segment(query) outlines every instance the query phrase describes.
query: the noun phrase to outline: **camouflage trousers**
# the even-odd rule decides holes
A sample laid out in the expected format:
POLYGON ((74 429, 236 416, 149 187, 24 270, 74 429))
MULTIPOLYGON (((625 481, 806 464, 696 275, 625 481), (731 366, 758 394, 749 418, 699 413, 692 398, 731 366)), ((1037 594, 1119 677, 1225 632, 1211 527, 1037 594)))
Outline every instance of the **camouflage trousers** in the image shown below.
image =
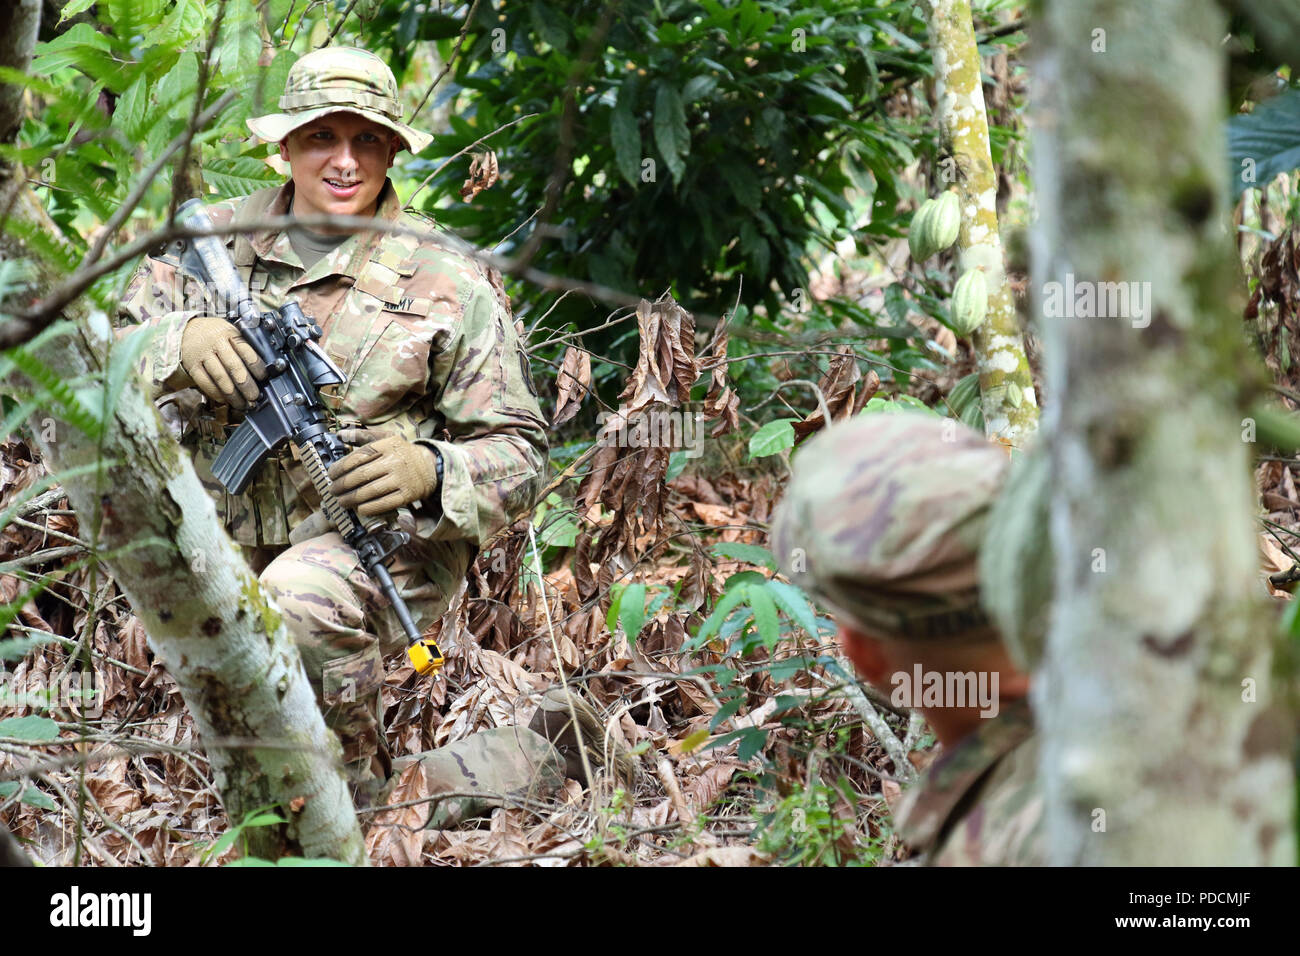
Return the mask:
MULTIPOLYGON (((451 798, 436 805, 428 826, 447 826, 513 799, 547 796, 564 785, 566 762, 565 754, 535 728, 505 727, 482 731, 437 749, 392 760, 385 738, 381 697, 385 657, 404 648, 406 637, 390 604, 364 570, 356 554, 335 532, 298 542, 287 549, 244 548, 246 557, 280 608, 326 721, 342 743, 346 772, 358 805, 382 804, 403 771, 418 762, 426 778, 426 792, 475 794, 479 796, 451 798)), ((446 609, 449 596, 418 566, 398 557, 389 570, 418 627, 425 631, 446 609)))
MULTIPOLYGON (((288 549, 244 548, 246 557, 281 610, 287 628, 295 642, 328 726, 338 735, 344 751, 345 769, 364 803, 374 799, 392 772, 392 761, 384 738, 381 697, 385 656, 401 651, 407 639, 389 602, 366 573, 357 555, 335 531, 291 545, 288 549)), ((420 567, 397 557, 389 570, 418 627, 425 630, 445 611, 449 597, 420 567)))

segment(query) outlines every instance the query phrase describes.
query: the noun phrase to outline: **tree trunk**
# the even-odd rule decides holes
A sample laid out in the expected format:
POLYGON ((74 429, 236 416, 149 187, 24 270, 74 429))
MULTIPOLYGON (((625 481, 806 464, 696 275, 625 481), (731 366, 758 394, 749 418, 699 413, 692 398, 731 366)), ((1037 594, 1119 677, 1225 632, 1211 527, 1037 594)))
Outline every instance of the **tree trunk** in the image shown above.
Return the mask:
POLYGON ((986 435, 1002 438, 1019 449, 1038 427, 1038 405, 1010 286, 1007 282, 997 214, 997 178, 990 152, 987 116, 981 82, 981 66, 976 44, 969 0, 928 0, 930 34, 933 51, 939 117, 954 161, 952 171, 961 205, 961 227, 958 240, 960 270, 983 269, 989 293, 987 318, 973 334, 986 435))
POLYGON ((1050 857, 1057 864, 1249 865, 1294 863, 1293 785, 1289 733, 1272 680, 1274 617, 1263 604, 1257 565, 1250 457, 1256 446, 1242 414, 1262 374, 1242 342, 1233 252, 1226 230, 1227 175, 1221 113, 1225 79, 1224 18, 1214 0, 1075 0, 1040 5, 1035 177, 1041 217, 1033 237, 1035 287, 1044 316, 1046 377, 1054 384, 1044 430, 1050 435, 1050 531, 1056 562, 1052 623, 1033 695, 1043 734, 1043 772, 1050 857), (1110 317, 1090 317, 1086 296, 1098 296, 1110 317), (1128 302, 1102 283, 1130 283, 1128 302))
MULTIPOLYGON (((51 429, 41 423, 48 413, 38 413, 32 422, 46 463, 61 479, 84 529, 144 624, 151 646, 175 678, 204 742, 225 807, 233 825, 252 809, 278 804, 289 823, 286 827, 256 827, 246 832, 255 855, 273 858, 288 850, 355 863, 366 861, 362 837, 342 770, 340 744, 324 723, 295 647, 275 609, 218 521, 213 505, 181 447, 173 440, 133 375, 128 377, 99 442, 59 420, 51 429), (91 466, 81 475, 66 474, 79 466, 91 466)), ((103 376, 113 339, 101 315, 97 326, 78 304, 68 311, 76 332, 40 349, 38 357, 65 382, 82 375, 103 376)), ((58 233, 43 207, 23 183, 21 168, 0 168, 9 215, 58 233)), ((0 48, 3 65, 24 68, 29 61, 36 30, 19 31, 19 20, 38 5, 32 0, 0 12, 0 37, 27 36, 26 43, 0 48)), ((5 257, 28 255, 11 235, 0 250, 5 257)), ((39 274, 28 295, 47 293, 48 278, 39 274)), ((0 129, 17 129, 13 116, 0 115, 0 129)), ((0 95, 0 102, 16 107, 18 99, 0 95)))

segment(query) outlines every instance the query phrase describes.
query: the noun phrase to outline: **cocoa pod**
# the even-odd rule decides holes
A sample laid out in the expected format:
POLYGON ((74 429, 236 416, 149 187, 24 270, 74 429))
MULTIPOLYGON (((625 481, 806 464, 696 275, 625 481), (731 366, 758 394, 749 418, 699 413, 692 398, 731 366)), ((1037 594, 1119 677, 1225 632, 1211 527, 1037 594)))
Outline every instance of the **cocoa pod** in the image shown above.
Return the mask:
POLYGON ((988 294, 985 276, 982 270, 975 268, 964 273, 954 287, 950 305, 951 325, 954 332, 961 336, 969 336, 984 320, 987 313, 988 294))

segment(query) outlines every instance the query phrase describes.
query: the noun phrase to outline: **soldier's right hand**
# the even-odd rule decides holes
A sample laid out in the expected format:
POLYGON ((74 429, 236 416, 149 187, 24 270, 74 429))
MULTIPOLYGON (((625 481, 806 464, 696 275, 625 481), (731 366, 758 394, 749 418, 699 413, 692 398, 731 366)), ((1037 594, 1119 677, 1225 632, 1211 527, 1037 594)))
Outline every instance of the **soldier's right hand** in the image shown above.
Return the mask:
POLYGON ((181 342, 181 365, 196 387, 212 402, 227 404, 239 410, 245 409, 257 399, 259 392, 256 381, 266 377, 265 365, 232 323, 215 316, 196 316, 186 323, 181 342))

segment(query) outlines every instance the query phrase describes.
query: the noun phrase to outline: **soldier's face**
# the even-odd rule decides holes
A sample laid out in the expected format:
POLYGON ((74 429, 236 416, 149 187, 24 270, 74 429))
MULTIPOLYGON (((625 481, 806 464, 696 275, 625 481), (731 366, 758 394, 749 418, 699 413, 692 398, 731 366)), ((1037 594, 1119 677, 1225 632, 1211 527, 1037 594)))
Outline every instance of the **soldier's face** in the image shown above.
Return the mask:
MULTIPOLYGON (((385 127, 354 113, 342 112, 327 115, 293 131, 280 145, 280 156, 289 162, 295 188, 294 215, 326 215, 373 216, 377 199, 401 142, 397 136, 385 127)), ((339 234, 351 231, 343 228, 313 227, 318 232, 339 234)))

